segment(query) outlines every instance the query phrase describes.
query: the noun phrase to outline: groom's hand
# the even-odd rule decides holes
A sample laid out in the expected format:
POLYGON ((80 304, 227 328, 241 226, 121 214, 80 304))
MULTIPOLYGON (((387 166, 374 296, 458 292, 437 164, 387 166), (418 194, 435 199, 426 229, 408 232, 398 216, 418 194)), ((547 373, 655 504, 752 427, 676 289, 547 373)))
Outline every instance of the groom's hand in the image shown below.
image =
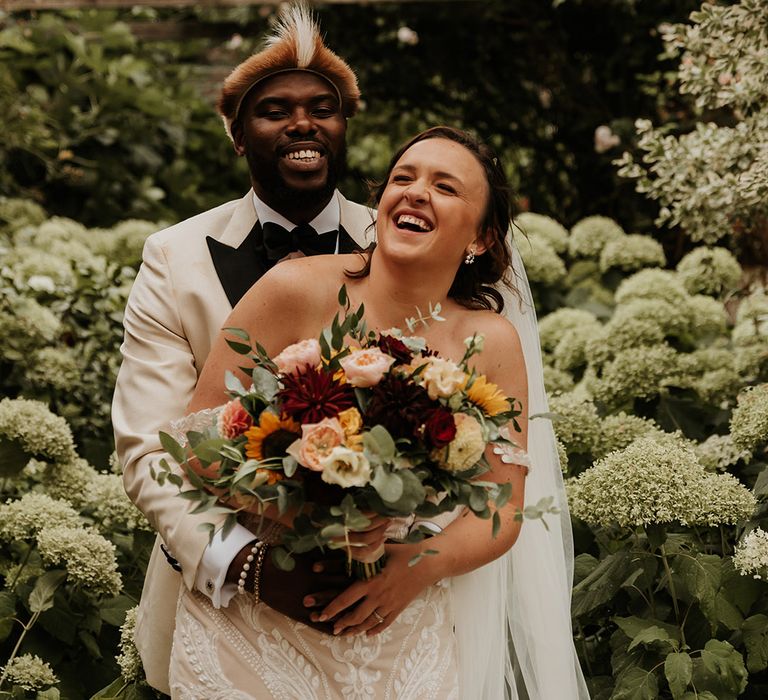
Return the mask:
MULTIPOLYGON (((341 552, 313 550, 304 554, 292 554, 296 564, 292 571, 284 571, 276 566, 268 552, 262 566, 259 587, 260 600, 273 609, 291 618, 328 634, 332 633, 333 625, 329 622, 322 623, 311 620, 310 614, 320 610, 350 585, 351 581, 346 574, 345 555, 341 552)), ((245 559, 250 552, 250 546, 246 546, 233 562, 230 571, 236 581, 245 559)))

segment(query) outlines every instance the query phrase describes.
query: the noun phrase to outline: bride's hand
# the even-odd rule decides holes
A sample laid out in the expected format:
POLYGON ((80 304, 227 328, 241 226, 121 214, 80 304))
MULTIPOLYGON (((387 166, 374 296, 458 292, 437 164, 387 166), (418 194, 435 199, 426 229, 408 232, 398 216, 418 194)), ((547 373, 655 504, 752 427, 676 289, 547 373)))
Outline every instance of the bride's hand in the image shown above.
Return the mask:
POLYGON ((407 564, 420 550, 419 545, 396 545, 387 545, 387 561, 383 570, 369 581, 356 581, 338 596, 319 614, 313 614, 312 619, 322 622, 343 615, 333 622, 334 634, 354 635, 364 632, 370 635, 379 633, 388 627, 409 604, 426 588, 437 581, 428 555, 412 567, 407 564))

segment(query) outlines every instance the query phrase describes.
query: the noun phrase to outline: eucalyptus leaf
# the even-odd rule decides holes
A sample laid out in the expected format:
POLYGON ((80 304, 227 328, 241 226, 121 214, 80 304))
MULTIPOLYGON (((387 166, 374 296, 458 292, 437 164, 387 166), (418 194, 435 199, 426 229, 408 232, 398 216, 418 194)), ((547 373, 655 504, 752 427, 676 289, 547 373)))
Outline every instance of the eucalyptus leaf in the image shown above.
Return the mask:
POLYGON ((240 379, 231 371, 227 370, 225 373, 225 388, 231 393, 241 396, 246 394, 247 392, 240 379))
POLYGON ((403 494, 404 484, 400 474, 389 471, 387 467, 383 466, 379 466, 374 471, 373 479, 371 483, 384 502, 394 503, 399 500, 403 494))

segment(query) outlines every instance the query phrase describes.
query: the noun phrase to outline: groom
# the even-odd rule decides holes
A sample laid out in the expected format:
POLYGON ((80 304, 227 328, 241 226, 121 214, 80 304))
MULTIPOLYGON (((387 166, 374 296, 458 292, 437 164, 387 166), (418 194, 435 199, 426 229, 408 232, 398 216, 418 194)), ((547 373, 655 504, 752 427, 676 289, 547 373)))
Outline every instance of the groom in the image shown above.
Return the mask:
MULTIPOLYGON (((136 640, 150 684, 168 694, 168 665, 177 597, 182 584, 207 595, 215 607, 228 605, 236 591, 237 579, 256 536, 239 525, 223 540, 219 531, 211 542, 197 526, 214 518, 209 514, 191 515, 193 504, 177 496, 173 487, 160 487, 149 474, 164 456, 157 431, 168 430, 169 421, 183 416, 213 341, 232 307, 264 272, 284 258, 300 254, 351 252, 367 245, 366 234, 372 222, 372 211, 346 200, 334 187, 344 166, 346 122, 357 110, 359 95, 356 78, 349 66, 325 46, 308 11, 295 7, 284 12, 276 32, 264 49, 237 66, 224 83, 218 107, 237 155, 247 158, 253 188, 241 199, 227 203, 152 235, 145 244, 142 264, 125 309, 123 355, 113 403, 113 425, 127 493, 159 533, 149 564, 137 619, 136 640)), ((314 573, 306 557, 290 575, 277 569, 266 560, 260 584, 260 600, 286 614, 309 621, 303 599, 308 593, 341 587, 334 576, 314 573)))

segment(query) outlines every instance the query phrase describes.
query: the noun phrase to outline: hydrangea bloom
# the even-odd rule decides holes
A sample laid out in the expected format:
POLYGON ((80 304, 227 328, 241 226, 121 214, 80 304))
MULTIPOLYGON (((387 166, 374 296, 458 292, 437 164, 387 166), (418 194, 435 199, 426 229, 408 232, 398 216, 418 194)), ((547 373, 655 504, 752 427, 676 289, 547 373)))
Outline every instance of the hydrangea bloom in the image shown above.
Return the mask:
POLYGON ((706 440, 696 445, 694 449, 701 464, 710 471, 723 471, 735 464, 740 460, 747 460, 751 459, 751 453, 736 446, 731 435, 710 435, 706 440))
POLYGON ((753 452, 768 442, 768 384, 763 384, 748 388, 739 394, 737 406, 733 411, 730 422, 730 430, 734 442, 739 448, 753 452))
POLYGON ((50 387, 60 391, 69 391, 78 386, 82 377, 78 361, 78 354, 74 349, 64 346, 57 347, 45 347, 36 352, 32 361, 26 370, 26 377, 33 385, 50 387))
POLYGON ((678 264, 676 269, 680 278, 688 292, 692 294, 703 294, 717 297, 721 297, 737 288, 742 274, 741 266, 731 252, 725 248, 719 247, 698 247, 683 257, 678 264))
POLYGON ((22 290, 28 286, 30 278, 37 276, 49 277, 53 282, 55 289, 65 288, 71 290, 75 285, 75 277, 71 266, 68 261, 44 249, 31 246, 17 246, 5 257, 4 264, 8 267, 10 278, 18 289, 22 290))
POLYGON ((593 388, 595 399, 610 405, 620 405, 636 398, 650 398, 657 395, 666 385, 675 381, 679 375, 679 355, 674 349, 665 344, 654 346, 640 347, 623 350, 604 366, 602 373, 593 388))
POLYGON ((544 351, 551 352, 555 349, 561 338, 567 331, 584 326, 597 330, 602 327, 595 315, 585 310, 565 307, 557 310, 539 320, 539 333, 541 346, 544 351))
POLYGON ((663 440, 648 437, 637 439, 623 450, 611 453, 569 483, 568 493, 571 512, 576 516, 592 524, 604 526, 638 527, 643 525, 679 522, 684 525, 714 525, 744 520, 750 516, 755 504, 754 496, 731 476, 707 473, 698 462, 694 453, 690 448, 672 440, 663 440))
POLYGON ((7 398, 0 401, 0 435, 9 439, 18 441, 26 451, 40 458, 58 462, 72 461, 76 457, 72 434, 66 420, 52 413, 44 403, 32 400, 7 398))
POLYGON ((57 337, 61 328, 60 321, 51 311, 30 297, 15 296, 0 302, 0 356, 14 362, 24 359, 26 355, 41 345, 49 343, 57 337))
POLYGON ((567 472, 568 466, 568 457, 566 448, 560 440, 556 438, 556 446, 558 457, 559 462, 561 469, 564 473, 567 472))
POLYGON ((7 679, 10 683, 18 686, 27 691, 43 690, 59 682, 50 665, 36 655, 24 654, 14 658, 6 667, 7 679))
POLYGON ((551 217, 529 212, 524 212, 515 218, 514 225, 524 233, 523 240, 518 240, 518 245, 523 245, 525 237, 532 238, 538 238, 549 244, 556 253, 561 254, 566 252, 568 247, 568 230, 551 217))
POLYGON ((751 575, 756 579, 768 581, 768 533, 760 528, 756 528, 746 535, 736 548, 733 559, 734 567, 743 575, 751 575))
POLYGON ((768 316, 754 319, 748 319, 738 322, 734 328, 731 335, 733 343, 737 346, 742 347, 768 344, 768 316))
POLYGON ((619 304, 616 308, 614 314, 609 323, 609 333, 622 333, 621 325, 630 320, 644 320, 652 322, 658 326, 664 336, 679 337, 689 330, 691 322, 689 311, 690 307, 685 303, 676 305, 662 299, 636 298, 619 304))
POLYGON ((740 302, 736 312, 736 320, 737 324, 749 320, 763 320, 768 317, 768 294, 765 289, 757 288, 752 291, 749 295, 743 298, 740 302))
POLYGON ((142 512, 138 510, 128 497, 123 486, 121 477, 114 474, 96 474, 89 482, 85 496, 89 504, 84 508, 96 520, 99 529, 103 534, 108 534, 116 530, 131 531, 138 529, 151 530, 150 526, 142 512))
POLYGON ((602 457, 611 452, 624 449, 637 439, 641 437, 656 437, 665 435, 664 431, 653 421, 642 417, 622 412, 604 417, 601 422, 599 430, 595 438, 592 453, 596 459, 602 457))
POLYGON ((705 295, 694 295, 688 299, 688 306, 691 322, 691 331, 696 337, 705 338, 724 334, 726 331, 727 317, 724 305, 717 300, 705 295))
POLYGON ((28 225, 37 226, 43 223, 47 217, 46 212, 36 203, 28 199, 2 197, 0 200, 0 219, 12 232, 28 225))
POLYGON ((724 348, 710 347, 698 349, 691 353, 679 355, 681 375, 684 385, 692 387, 706 402, 717 403, 734 399, 741 383, 734 361, 732 353, 724 348))
POLYGON ((79 527, 82 523, 80 516, 68 503, 52 498, 48 495, 40 493, 27 493, 17 500, 7 502, 0 506, 0 538, 7 542, 22 540, 34 539, 42 529, 51 526, 58 526, 79 527))
POLYGON ((736 347, 734 355, 735 366, 740 375, 750 380, 754 380, 768 372, 768 344, 752 344, 741 347, 736 347))
POLYGON ((623 304, 633 299, 644 299, 663 300, 678 308, 687 302, 689 296, 677 274, 671 271, 654 268, 641 270, 621 282, 616 292, 615 299, 617 304, 623 304))
POLYGON ((544 383, 548 394, 553 395, 569 391, 573 389, 574 383, 572 376, 568 373, 545 364, 543 369, 544 377, 544 383))
POLYGON ((554 350, 553 355, 555 367, 562 370, 574 370, 587 363, 588 359, 586 349, 591 340, 595 337, 595 329, 590 326, 581 326, 572 329, 563 334, 560 340, 554 350))
POLYGON ((585 349, 585 353, 591 364, 596 367, 600 367, 614 357, 618 353, 624 350, 641 346, 651 346, 659 344, 664 340, 665 334, 660 326, 652 320, 644 318, 624 317, 620 315, 615 317, 589 340, 585 349))
POLYGON ((43 483, 47 494, 55 498, 71 503, 74 508, 82 511, 87 505, 89 501, 88 495, 91 491, 91 485, 98 475, 98 471, 83 458, 75 458, 70 461, 47 467, 43 476, 43 483))
POLYGON ((568 453, 589 453, 593 446, 595 438, 600 429, 600 422, 595 405, 591 402, 568 393, 557 396, 551 398, 549 404, 550 413, 554 414, 552 421, 556 436, 564 445, 568 453))
POLYGON ((96 595, 114 596, 118 594, 122 585, 122 579, 118 571, 114 545, 94 530, 63 526, 55 526, 41 530, 38 536, 38 549, 43 560, 47 565, 62 566, 66 569, 68 582, 76 585, 96 595))
POLYGON ((607 242, 600 255, 600 268, 603 273, 613 268, 628 272, 634 271, 647 267, 663 267, 666 263, 666 259, 662 245, 649 236, 637 234, 632 234, 607 242))
POLYGON ((538 283, 546 285, 554 285, 566 276, 566 268, 564 262, 547 242, 540 238, 532 238, 527 240, 518 241, 518 249, 525 266, 527 276, 532 283, 538 283))
POLYGON ((570 233, 569 248, 570 257, 599 258, 603 249, 610 241, 623 238, 625 234, 622 228, 612 219, 601 216, 590 216, 583 219, 573 226, 570 233))
POLYGON ((143 682, 145 678, 141 659, 138 651, 135 645, 135 635, 136 619, 138 610, 138 606, 127 611, 125 622, 121 627, 119 644, 120 652, 116 658, 116 660, 121 670, 121 677, 128 683, 138 683, 143 682))

